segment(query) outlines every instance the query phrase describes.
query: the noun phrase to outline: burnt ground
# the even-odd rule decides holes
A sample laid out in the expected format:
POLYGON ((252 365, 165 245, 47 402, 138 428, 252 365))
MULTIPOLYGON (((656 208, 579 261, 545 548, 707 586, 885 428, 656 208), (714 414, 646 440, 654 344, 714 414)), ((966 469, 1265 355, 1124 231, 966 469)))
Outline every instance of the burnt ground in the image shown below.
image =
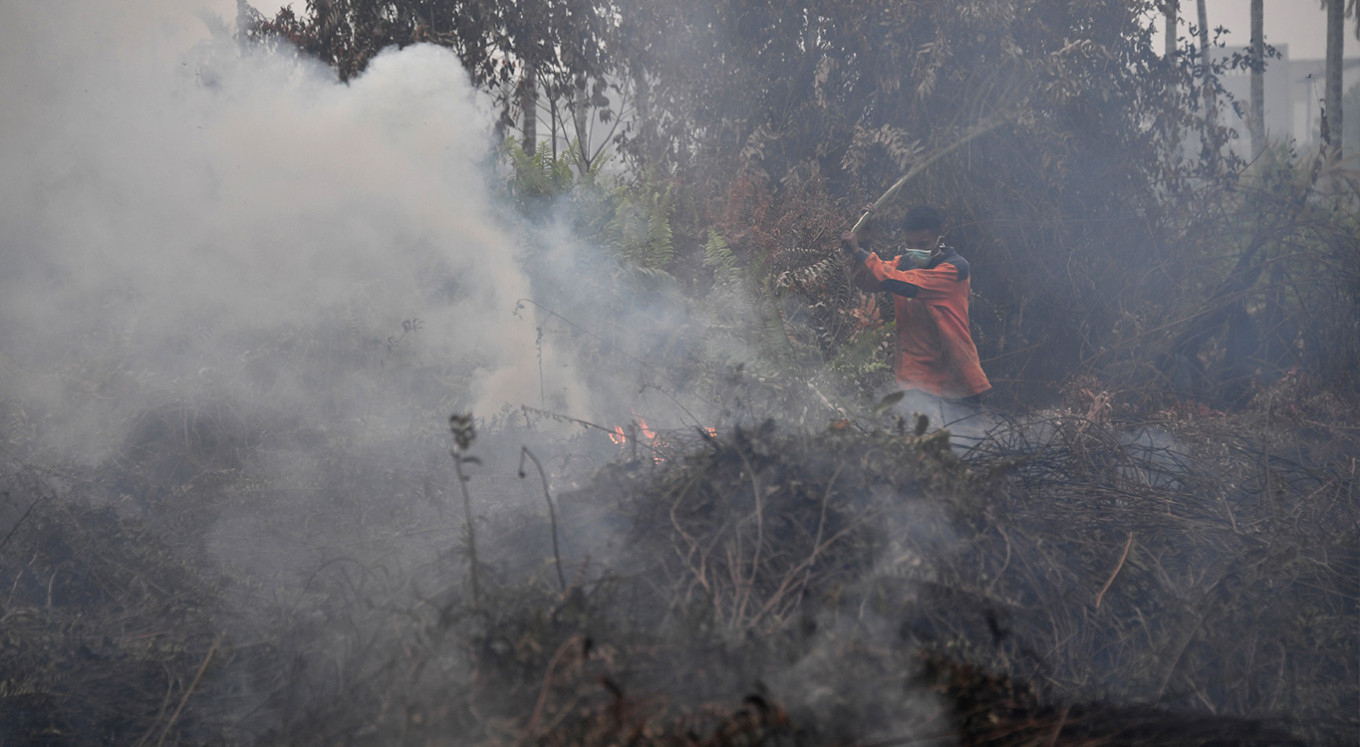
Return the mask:
POLYGON ((380 437, 360 445, 258 412, 183 410, 148 412, 118 454, 97 466, 42 465, 10 456, 0 512, 0 739, 6 744, 1343 744, 1360 736, 1356 466, 1360 457, 1353 410, 1316 392, 1228 414, 1185 405, 1135 418, 1096 398, 1030 414, 997 414, 945 431, 893 414, 792 434, 773 422, 665 432, 618 448, 591 432, 547 439, 529 422, 488 428, 468 449, 467 507, 475 517, 470 537, 446 444, 395 450, 380 437))

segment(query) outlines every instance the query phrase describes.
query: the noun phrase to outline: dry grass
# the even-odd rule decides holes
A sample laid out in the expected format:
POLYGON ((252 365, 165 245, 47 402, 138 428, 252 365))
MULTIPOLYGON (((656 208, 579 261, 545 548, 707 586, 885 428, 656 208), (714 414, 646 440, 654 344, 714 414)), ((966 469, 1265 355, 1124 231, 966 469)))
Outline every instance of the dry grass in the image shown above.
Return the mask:
POLYGON ((1180 744, 1344 741, 1357 730, 1357 580, 1356 432, 1336 406, 1303 398, 1233 415, 1179 409, 1136 421, 1094 396, 1050 412, 991 419, 968 440, 942 431, 916 436, 896 421, 839 422, 823 432, 791 435, 773 426, 660 434, 653 446, 581 474, 566 492, 563 452, 582 449, 581 441, 533 446, 551 476, 505 477, 533 425, 483 434, 464 453, 508 452, 467 482, 478 532, 479 605, 464 582, 470 562, 452 469, 317 438, 329 466, 306 481, 263 483, 253 470, 260 448, 303 436, 246 416, 217 422, 196 413, 197 435, 140 439, 144 459, 115 462, 82 475, 7 463, 0 559, 5 575, 0 734, 33 743, 524 744, 1180 744), (229 519, 245 510, 297 534, 294 554, 232 565, 205 551, 205 516, 229 519))

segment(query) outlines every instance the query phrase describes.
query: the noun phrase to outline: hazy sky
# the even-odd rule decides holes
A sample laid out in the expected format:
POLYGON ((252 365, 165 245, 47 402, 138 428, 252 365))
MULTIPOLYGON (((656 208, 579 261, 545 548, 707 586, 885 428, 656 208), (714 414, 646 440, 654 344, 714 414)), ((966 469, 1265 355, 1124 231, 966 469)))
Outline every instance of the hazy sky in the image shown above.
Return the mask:
MULTIPOLYGON (((1324 58, 1326 17, 1319 0, 1264 0, 1264 18, 1266 41, 1275 45, 1288 44, 1290 59, 1320 59, 1324 58)), ((1232 33, 1226 38, 1229 45, 1245 45, 1249 42, 1250 20, 1250 0, 1208 0, 1207 7, 1210 28, 1227 27, 1232 33)), ((300 0, 290 3, 273 0, 257 0, 251 4, 263 13, 272 14, 276 9, 291 4, 298 13, 305 11, 305 3, 300 0)), ((1345 46, 1346 57, 1360 56, 1360 44, 1354 36, 1354 19, 1348 19, 1345 46)), ((235 17, 235 0, 209 0, 225 20, 229 20, 235 17)), ((1182 14, 1192 20, 1196 17, 1195 2, 1191 0, 1182 0, 1182 14)))
MULTIPOLYGON (((1277 46, 1287 43, 1289 59, 1323 59, 1325 55, 1326 14, 1318 0, 1264 0, 1264 29, 1266 42, 1277 46)), ((1231 46, 1246 46, 1250 38, 1250 0, 1207 0, 1206 10, 1211 30, 1221 25, 1231 31, 1224 41, 1231 46)), ((1360 44, 1354 36, 1354 18, 1346 21, 1345 57, 1360 56, 1360 44)), ((1197 18, 1196 3, 1186 0, 1182 4, 1182 15, 1193 22, 1197 18)), ((1186 33, 1183 26, 1180 33, 1186 33)))

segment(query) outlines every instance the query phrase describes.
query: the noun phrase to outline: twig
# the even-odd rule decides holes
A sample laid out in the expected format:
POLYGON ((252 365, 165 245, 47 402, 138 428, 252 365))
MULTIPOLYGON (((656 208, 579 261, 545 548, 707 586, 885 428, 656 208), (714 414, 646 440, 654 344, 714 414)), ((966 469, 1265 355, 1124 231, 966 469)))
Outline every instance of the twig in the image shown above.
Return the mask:
MULTIPOLYGON (((848 526, 843 528, 813 549, 809 555, 788 571, 780 585, 773 593, 770 598, 758 613, 752 617, 747 626, 751 627, 775 606, 788 590, 790 583, 798 573, 811 568, 823 552, 834 543, 854 530, 855 526, 848 526)), ((806 576, 801 583, 805 586, 808 580, 806 576)))
POLYGON ((988 594, 992 591, 1000 580, 1008 568, 1011 559, 1012 549, 1010 540, 1003 529, 998 524, 995 529, 1005 542, 1005 548, 1006 552, 1004 561, 999 571, 997 571, 988 587, 988 594))
POLYGON ((762 498, 763 487, 754 467, 743 453, 742 459, 750 475, 755 512, 756 532, 755 545, 752 555, 750 577, 744 581, 744 588, 741 601, 738 607, 733 621, 737 622, 743 618, 746 606, 756 585, 756 581, 760 568, 761 558, 764 542, 764 504, 762 498))
POLYGON ((27 568, 20 568, 16 574, 10 590, 5 604, 7 606, 12 603, 13 597, 19 583, 22 579, 24 572, 27 568))
MULTIPOLYGON (((838 463, 828 481, 826 488, 823 493, 819 514, 818 524, 813 543, 814 551, 814 556, 820 547, 825 526, 827 511, 833 488, 844 466, 843 463, 838 463)), ((811 564, 804 573, 803 583, 805 586, 811 576, 811 564)))
POLYGON ((762 607, 747 623, 747 628, 754 628, 757 623, 776 606, 789 588, 795 577, 802 573, 802 577, 798 584, 805 588, 811 577, 812 569, 821 553, 841 536, 849 531, 851 527, 844 528, 823 545, 822 538, 824 530, 827 508, 835 483, 841 473, 842 465, 838 465, 829 480, 823 495, 817 530, 814 538, 812 552, 798 564, 787 571, 779 586, 762 607))
POLYGON ((558 422, 565 422, 580 425, 588 429, 593 428, 608 433, 614 433, 614 429, 575 417, 545 410, 522 404, 521 411, 527 415, 532 414, 549 418, 558 422))
POLYGON ((53 604, 53 592, 55 581, 60 570, 72 561, 67 560, 59 563, 54 567, 47 586, 46 607, 50 610, 53 604))
POLYGON ((174 678, 166 668, 167 690, 163 699, 160 707, 152 724, 138 741, 135 743, 134 747, 141 747, 150 737, 155 730, 167 708, 173 693, 174 678))
POLYGON ((1065 725, 1070 709, 1070 705, 1064 706, 1059 716, 1058 722, 1045 743, 1046 747, 1052 747, 1057 744, 1057 741, 1065 725))
POLYGON ((468 477, 463 474, 461 459, 454 455, 455 471, 463 499, 467 542, 469 558, 470 577, 474 607, 480 611, 480 585, 479 580, 474 521, 470 505, 470 495, 467 485, 468 477))
POLYGON ((170 731, 177 720, 186 704, 188 699, 193 692, 212 659, 218 646, 222 640, 220 635, 212 645, 196 674, 181 699, 176 709, 172 714, 157 743, 157 747, 163 745, 170 731))
MULTIPOLYGON (((1197 619, 1177 646, 1175 656, 1171 658, 1170 663, 1160 685, 1156 691, 1154 701, 1160 701, 1190 643, 1200 628, 1213 611, 1213 603, 1210 594, 1226 576, 1221 576, 1205 590, 1205 604, 1207 608, 1197 619)), ((1240 589, 1230 603, 1227 609, 1232 609, 1241 594, 1240 589)))
POLYGON ((1 551, 4 547, 24 523, 36 506, 49 496, 44 495, 37 498, 33 501, 9 532, 8 532, 3 540, 0 540, 0 549, 1 551))
POLYGON ((471 412, 463 415, 455 414, 450 416, 450 428, 455 441, 455 448, 451 453, 455 467, 455 472, 463 500, 473 602, 475 610, 481 611, 481 598, 475 535, 475 529, 471 506, 470 492, 467 486, 470 477, 464 474, 462 467, 465 462, 478 463, 478 458, 464 456, 465 451, 469 448, 475 437, 471 412))
POLYGON ((545 500, 549 511, 553 551, 556 569, 562 591, 566 592, 567 586, 562 567, 559 549, 558 530, 554 505, 549 490, 545 473, 538 458, 526 446, 522 446, 521 457, 518 474, 522 480, 526 475, 523 466, 526 457, 534 463, 541 478, 545 500))
POLYGON ((1127 557, 1133 541, 1134 533, 1130 531, 1129 536, 1122 554, 1113 572, 1098 594, 1095 604, 1095 608, 1099 609, 1104 593, 1108 590, 1121 569, 1127 557))
MULTIPOLYGON (((688 490, 688 485, 680 491, 680 495, 672 505, 669 511, 669 515, 672 526, 689 547, 688 553, 681 553, 680 548, 675 547, 677 555, 682 557, 682 562, 694 577, 694 581, 702 588, 706 596, 711 600, 715 599, 715 593, 707 578, 707 567, 708 549, 701 548, 700 543, 683 529, 676 514, 677 509, 688 490), (696 568, 692 560, 698 554, 698 567, 696 568)), ((687 604, 690 598, 689 591, 693 589, 693 584, 691 584, 682 601, 687 604)))
POLYGON ((525 731, 529 736, 533 734, 545 708, 553 678, 557 666, 566 654, 570 648, 583 645, 583 635, 577 634, 572 636, 562 643, 548 663, 539 696, 525 731))

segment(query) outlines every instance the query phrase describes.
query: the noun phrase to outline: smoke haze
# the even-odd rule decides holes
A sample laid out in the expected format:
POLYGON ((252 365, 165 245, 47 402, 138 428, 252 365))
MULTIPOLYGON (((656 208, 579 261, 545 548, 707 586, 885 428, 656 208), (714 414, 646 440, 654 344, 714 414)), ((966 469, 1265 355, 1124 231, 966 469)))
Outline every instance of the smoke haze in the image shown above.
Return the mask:
MULTIPOLYGON (((491 119, 451 52, 427 45, 381 55, 363 76, 345 86, 318 63, 238 49, 221 23, 210 39, 207 24, 180 3, 62 5, 59 12, 33 2, 4 7, 0 139, 6 162, 0 204, 5 228, 3 265, 3 398, 45 409, 44 436, 65 454, 98 461, 112 441, 108 429, 131 411, 165 401, 215 397, 312 412, 342 407, 352 418, 384 411, 412 395, 356 378, 358 369, 402 355, 446 363, 453 386, 420 406, 462 406, 484 415, 518 403, 543 403, 538 354, 554 372, 554 404, 581 417, 592 415, 584 388, 560 362, 550 340, 537 345, 532 314, 513 314, 518 299, 534 297, 520 244, 497 219, 483 177, 491 146, 491 119)), ((427 411, 433 429, 443 421, 438 412, 427 411)))
MULTIPOLYGON (((8 460, 81 470, 122 516, 152 523, 180 557, 207 560, 213 570, 243 581, 225 586, 209 625, 241 646, 296 633, 318 656, 339 637, 392 628, 392 619, 371 612, 375 598, 406 610, 426 591, 449 588, 462 566, 444 555, 459 537, 446 419, 454 411, 494 417, 524 404, 582 419, 624 423, 639 397, 627 366, 589 367, 545 309, 561 312, 591 333, 607 328, 618 343, 630 335, 606 317, 609 259, 553 224, 535 230, 516 220, 488 181, 494 166, 493 116, 450 51, 429 45, 387 51, 347 85, 315 61, 238 45, 226 21, 177 2, 39 4, 0 4, 0 154, 0 409, 8 460), (355 564, 389 573, 383 588, 350 589, 341 578, 355 564)), ((542 510, 542 500, 493 460, 517 456, 519 445, 478 443, 490 462, 480 470, 477 513, 490 522, 542 510)), ((243 729, 269 729, 284 718, 267 714, 270 692, 222 681, 243 729)), ((534 542, 483 550, 489 560, 531 564, 544 556, 534 542)), ((342 680, 320 674, 291 686, 322 702, 342 680)), ((646 314, 645 336, 664 336, 669 310, 659 304, 646 314)), ((574 428, 547 420, 538 430, 574 428)), ((618 450, 596 431, 599 447, 618 450)))
POLYGON ((933 725, 944 699, 916 685, 916 643, 953 646, 1017 672, 1157 703, 1189 671, 1213 688, 1242 682, 1223 711, 1273 710, 1294 692, 1284 666, 1354 713, 1354 637, 1335 644, 1297 626, 1299 618, 1353 620, 1354 595, 1313 594, 1354 568, 1351 476, 1322 477, 1207 431, 1209 475, 1198 481, 1190 445, 1169 429, 1119 430, 1099 389, 1076 411, 1003 420, 903 398, 896 428, 860 442, 850 417, 824 428, 835 394, 821 379, 741 390, 763 364, 735 329, 752 308, 739 287, 722 288, 691 308, 660 286, 634 287, 609 250, 572 239, 570 206, 534 225, 509 206, 495 159, 494 114, 449 50, 425 45, 384 52, 347 85, 317 62, 236 43, 227 20, 176 0, 59 3, 0 1, 0 461, 9 467, 0 510, 8 590, 0 614, 21 648, 64 635, 82 671, 4 675, 6 692, 42 682, 95 681, 61 704, 71 714, 95 702, 113 715, 87 718, 86 740, 107 743, 121 704, 88 693, 141 698, 137 733, 288 743, 383 739, 426 721, 433 742, 445 724, 498 724, 465 704, 561 699, 559 715, 579 711, 576 692, 606 697, 590 666, 613 666, 656 675, 675 704, 739 698, 757 683, 831 740, 951 738, 933 725), (1323 526, 1341 527, 1276 578, 1242 527, 1306 524, 1282 510, 1289 489, 1323 526), (455 462, 476 477, 469 492, 454 476, 446 417, 468 410, 481 419, 473 460, 455 462), (908 436, 917 409, 950 426, 958 453, 974 447, 988 474, 975 473, 937 440, 908 436), (645 416, 669 452, 619 449, 599 429, 645 416), (655 363, 682 359, 726 391, 706 402, 655 363), (34 505, 59 495, 84 512, 24 523, 34 505), (576 632, 589 633, 605 653, 567 665, 576 632), (782 407, 768 427, 726 433, 731 421, 782 407), (505 614, 478 609, 476 568, 505 614), (673 640, 632 650, 622 648, 629 632, 673 640), (762 636, 757 623, 788 614, 780 635, 762 636), (579 689, 547 687, 574 671, 579 689), (649 456, 665 453, 664 471, 648 472, 649 456))

